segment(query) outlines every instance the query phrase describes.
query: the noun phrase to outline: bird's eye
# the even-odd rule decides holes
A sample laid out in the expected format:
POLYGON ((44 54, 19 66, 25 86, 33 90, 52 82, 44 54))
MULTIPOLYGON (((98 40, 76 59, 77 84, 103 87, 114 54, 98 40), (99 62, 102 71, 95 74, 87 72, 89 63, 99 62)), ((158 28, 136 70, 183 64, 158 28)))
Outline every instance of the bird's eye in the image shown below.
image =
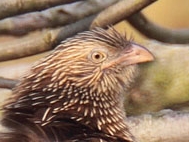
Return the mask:
POLYGON ((106 54, 102 52, 96 51, 94 52, 92 52, 91 57, 92 61, 98 63, 104 61, 106 58, 106 54))

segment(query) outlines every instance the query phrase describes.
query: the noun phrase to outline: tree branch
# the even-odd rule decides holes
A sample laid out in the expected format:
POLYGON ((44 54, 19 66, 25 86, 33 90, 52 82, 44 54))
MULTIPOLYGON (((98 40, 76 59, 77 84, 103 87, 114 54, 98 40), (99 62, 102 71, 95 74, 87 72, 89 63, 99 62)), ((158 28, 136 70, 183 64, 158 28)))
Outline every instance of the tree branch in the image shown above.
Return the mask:
POLYGON ((0 61, 4 61, 14 59, 23 57, 36 54, 39 53, 50 50, 51 49, 56 46, 59 42, 69 37, 74 35, 79 32, 81 32, 85 30, 88 30, 91 23, 95 16, 93 16, 95 15, 88 17, 73 24, 68 25, 61 28, 44 30, 40 32, 36 32, 26 36, 11 41, 11 45, 9 41, 7 42, 0 43, 0 61))
POLYGON ((151 38, 164 42, 171 43, 184 44, 188 44, 189 42, 189 29, 178 30, 168 29, 161 27, 149 21, 143 14, 139 13, 137 13, 127 18, 128 22, 133 26, 139 31, 146 36, 150 38, 151 38))
POLYGON ((109 7, 100 13, 98 15, 93 22, 90 28, 99 27, 106 27, 107 25, 111 25, 121 21, 125 19, 127 17, 139 11, 150 4, 156 1, 157 0, 122 0, 117 3, 109 7))
MULTIPOLYGON (((146 6, 154 1, 155 0, 139 0, 141 1, 133 0, 123 0, 125 1, 120 1, 117 5, 117 3, 113 6, 102 12, 102 17, 101 14, 94 20, 94 15, 93 18, 87 18, 88 20, 87 21, 83 20, 80 21, 68 26, 61 28, 49 30, 45 30, 41 32, 37 32, 28 36, 23 37, 18 39, 16 39, 10 44, 9 42, 5 42, 1 44, 0 45, 0 61, 2 61, 19 58, 43 52, 52 49, 58 43, 66 38, 84 30, 88 30, 88 29, 91 24, 92 20, 96 21, 96 22, 93 22, 93 24, 91 28, 95 26, 94 24, 95 23, 97 22, 100 16, 100 20, 103 16, 103 12, 105 15, 107 19, 107 11, 109 14, 109 9, 111 12, 112 8, 117 10, 119 6, 124 4, 128 4, 128 6, 126 6, 126 9, 122 8, 121 13, 119 11, 118 13, 114 11, 113 16, 111 16, 115 21, 110 20, 109 22, 113 22, 111 23, 105 23, 108 24, 112 24, 118 22, 117 20, 121 20, 120 18, 114 18, 119 16, 115 14, 121 14, 121 18, 123 18, 122 13, 132 14, 132 13, 137 11, 146 6), (125 2, 133 2, 133 4, 129 4, 125 2), (65 31, 67 32, 59 32, 63 30, 63 31, 67 30, 65 31)), ((97 26, 101 26, 102 27, 104 25, 95 25, 97 26)))
POLYGON ((15 87, 15 85, 20 81, 17 80, 9 79, 1 77, 0 78, 0 88, 4 88, 11 89, 15 87))
POLYGON ((8 18, 5 19, 0 21, 0 33, 3 34, 15 34, 17 35, 24 34, 30 31, 49 27, 54 27, 61 26, 72 23, 85 17, 89 16, 98 12, 118 1, 119 0, 110 0, 102 2, 103 1, 95 0, 90 0, 86 1, 80 1, 72 4, 54 7, 40 12, 35 12, 26 14, 19 16, 8 18))
POLYGON ((34 11, 41 10, 58 5, 63 4, 71 3, 79 0, 39 0, 41 1, 37 0, 0 0, 0 19, 1 19, 12 16, 22 14, 28 12, 34 11))

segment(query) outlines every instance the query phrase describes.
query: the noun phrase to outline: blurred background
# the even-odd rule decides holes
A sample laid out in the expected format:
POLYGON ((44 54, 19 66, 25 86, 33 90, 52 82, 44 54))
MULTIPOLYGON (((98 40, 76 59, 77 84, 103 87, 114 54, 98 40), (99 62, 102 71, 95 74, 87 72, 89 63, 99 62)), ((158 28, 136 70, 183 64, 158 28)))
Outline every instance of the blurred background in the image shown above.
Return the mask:
MULTIPOLYGON (((142 11, 147 17, 148 19, 156 24, 167 28, 174 29, 180 29, 189 28, 189 7, 188 9, 189 4, 189 0, 181 0, 183 1, 177 0, 160 0, 152 4, 146 8, 142 11)), ((120 30, 124 29, 125 30, 131 34, 134 35, 135 39, 140 38, 137 40, 140 40, 141 36, 143 37, 140 33, 131 27, 127 22, 122 22, 124 23, 119 24, 118 29, 120 30)))
POLYGON ((151 5, 143 11, 149 18, 150 19, 154 21, 155 23, 159 24, 168 28, 173 28, 177 29, 184 28, 189 28, 189 10, 188 5, 189 7, 189 1, 187 0, 181 0, 183 1, 175 0, 160 0, 151 5))

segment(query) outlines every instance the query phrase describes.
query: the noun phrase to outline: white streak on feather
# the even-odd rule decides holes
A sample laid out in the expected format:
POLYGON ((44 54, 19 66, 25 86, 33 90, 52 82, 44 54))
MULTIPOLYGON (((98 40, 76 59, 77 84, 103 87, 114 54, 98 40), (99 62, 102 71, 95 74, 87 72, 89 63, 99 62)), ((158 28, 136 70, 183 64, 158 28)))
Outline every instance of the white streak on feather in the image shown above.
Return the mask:
POLYGON ((85 108, 84 113, 85 118, 88 114, 88 108, 85 108))
POLYGON ((50 107, 48 108, 47 108, 42 118, 42 121, 45 121, 47 117, 47 116, 49 113, 51 109, 50 107))

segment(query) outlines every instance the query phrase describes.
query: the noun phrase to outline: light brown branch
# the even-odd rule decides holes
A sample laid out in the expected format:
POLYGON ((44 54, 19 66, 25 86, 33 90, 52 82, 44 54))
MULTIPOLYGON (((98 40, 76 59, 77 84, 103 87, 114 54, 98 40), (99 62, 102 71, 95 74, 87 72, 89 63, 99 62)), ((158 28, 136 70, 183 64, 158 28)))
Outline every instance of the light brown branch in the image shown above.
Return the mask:
POLYGON ((164 28, 153 23, 148 20, 143 14, 139 13, 136 14, 126 19, 132 24, 130 25, 132 25, 139 31, 146 36, 150 38, 151 38, 164 42, 170 43, 185 44, 189 43, 189 29, 178 30, 168 29, 164 28))
POLYGON ((12 16, 25 13, 28 12, 34 11, 41 10, 58 5, 62 4, 71 3, 79 0, 0 0, 0 19, 1 19, 12 16))
POLYGON ((55 8, 50 8, 41 12, 35 12, 26 14, 19 16, 8 18, 5 19, 0 21, 0 33, 3 34, 24 34, 30 31, 49 27, 54 27, 61 26, 74 22, 87 16, 89 16, 98 12, 118 1, 119 0, 110 0, 102 2, 103 1, 95 0, 90 0, 86 1, 80 1, 72 4, 54 7, 55 8))
POLYGON ((74 35, 79 32, 81 32, 85 30, 88 30, 91 23, 95 16, 91 16, 89 17, 84 19, 77 22, 73 24, 68 25, 61 28, 44 30, 40 32, 36 32, 27 36, 22 37, 14 40, 10 43, 9 41, 7 42, 0 43, 0 61, 10 60, 27 56, 32 55, 46 51, 47 51, 53 48, 61 41, 69 37, 74 35))
POLYGON ((121 0, 121 1, 109 7, 100 13, 98 15, 93 22, 90 28, 93 28, 97 26, 102 27, 106 27, 107 25, 111 25, 121 21, 125 19, 127 17, 141 10, 142 9, 157 0, 121 0))

